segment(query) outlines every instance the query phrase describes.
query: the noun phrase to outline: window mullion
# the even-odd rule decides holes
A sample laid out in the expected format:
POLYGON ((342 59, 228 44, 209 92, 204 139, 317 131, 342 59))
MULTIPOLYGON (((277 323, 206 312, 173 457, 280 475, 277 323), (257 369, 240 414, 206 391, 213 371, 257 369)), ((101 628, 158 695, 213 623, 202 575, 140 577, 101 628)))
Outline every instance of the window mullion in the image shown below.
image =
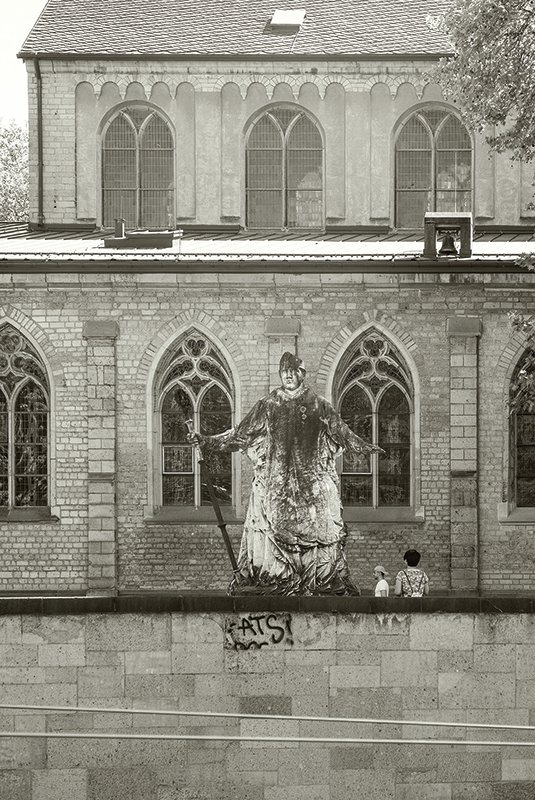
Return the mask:
POLYGON ((141 163, 140 149, 141 139, 140 133, 136 131, 136 225, 138 228, 142 228, 141 215, 141 163))
MULTIPOLYGON (((379 496, 379 467, 378 454, 372 452, 371 456, 372 478, 372 504, 373 508, 377 508, 379 504, 378 500, 379 496)), ((378 418, 377 405, 376 403, 372 413, 372 441, 374 444, 378 444, 378 418)))
MULTIPOLYGON (((202 454, 199 448, 195 448, 196 452, 196 457, 194 460, 194 503, 195 507, 200 507, 202 503, 202 487, 201 464, 201 460, 202 454)), ((200 415, 200 410, 198 406, 194 411, 194 431, 201 431, 200 422, 201 422, 200 415)))
POLYGON ((14 417, 13 398, 11 398, 8 407, 8 505, 11 509, 15 504, 15 455, 14 432, 14 417))

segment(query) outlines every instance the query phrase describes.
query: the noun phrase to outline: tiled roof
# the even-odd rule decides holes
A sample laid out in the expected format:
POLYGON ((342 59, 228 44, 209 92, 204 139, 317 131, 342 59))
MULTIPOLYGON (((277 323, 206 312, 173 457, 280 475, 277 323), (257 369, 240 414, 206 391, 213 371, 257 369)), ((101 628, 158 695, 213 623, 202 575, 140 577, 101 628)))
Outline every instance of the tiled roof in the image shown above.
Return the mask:
POLYGON ((49 0, 22 47, 20 55, 51 54, 151 55, 156 54, 181 56, 194 55, 302 56, 313 55, 400 55, 445 53, 449 48, 444 35, 428 24, 428 18, 440 14, 448 6, 448 0, 307 0, 212 0, 49 0), (297 33, 276 33, 265 30, 275 9, 306 8, 305 21, 297 33))

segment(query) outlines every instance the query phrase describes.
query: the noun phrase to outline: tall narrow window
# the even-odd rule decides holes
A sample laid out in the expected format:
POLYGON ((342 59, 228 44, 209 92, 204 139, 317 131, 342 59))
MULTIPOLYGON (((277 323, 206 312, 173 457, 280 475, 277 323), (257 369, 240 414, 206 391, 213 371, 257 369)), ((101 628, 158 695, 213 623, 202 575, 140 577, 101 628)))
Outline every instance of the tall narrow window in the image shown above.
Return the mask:
POLYGON ((0 506, 4 508, 14 507, 45 506, 49 505, 48 494, 49 388, 46 372, 37 352, 23 335, 11 325, 5 324, 0 327, 0 506))
POLYGON ((288 107, 271 107, 254 124, 249 133, 246 150, 246 225, 251 228, 291 229, 300 228, 318 228, 323 226, 323 145, 320 133, 316 125, 304 112, 288 107))
MULTIPOLYGON (((189 332, 173 352, 167 355, 161 368, 157 388, 161 435, 161 477, 162 495, 161 502, 163 506, 199 506, 211 504, 207 486, 203 480, 194 449, 187 441, 187 420, 191 420, 195 429, 206 435, 212 435, 223 432, 232 426, 233 410, 233 392, 230 372, 223 358, 207 338, 194 330, 189 332)), ((232 457, 230 453, 207 453, 206 461, 211 473, 215 491, 220 503, 228 505, 232 504, 232 457)))
POLYGON ((402 126, 397 137, 395 149, 396 163, 395 169, 396 193, 396 226, 400 228, 422 228, 425 211, 448 212, 470 211, 472 206, 472 146, 470 137, 465 127, 454 114, 442 108, 425 108, 410 116, 402 126))
POLYGON ((412 385, 409 372, 393 345, 377 331, 371 331, 359 340, 342 361, 338 373, 337 387, 338 405, 342 417, 355 433, 382 448, 385 453, 359 456, 345 454, 343 458, 341 481, 342 503, 346 506, 359 506, 378 507, 411 505, 412 427, 412 385))
POLYGON ((128 228, 169 228, 174 224, 174 146, 172 134, 166 121, 151 108, 140 106, 124 107, 110 122, 103 137, 102 160, 103 224, 107 227, 113 226, 115 218, 124 218, 128 228))
POLYGON ((529 381, 525 379, 531 370, 531 366, 526 370, 526 359, 532 360, 533 356, 526 353, 519 362, 513 374, 510 389, 510 400, 512 408, 510 434, 510 492, 515 505, 519 507, 535 507, 535 402, 529 381))

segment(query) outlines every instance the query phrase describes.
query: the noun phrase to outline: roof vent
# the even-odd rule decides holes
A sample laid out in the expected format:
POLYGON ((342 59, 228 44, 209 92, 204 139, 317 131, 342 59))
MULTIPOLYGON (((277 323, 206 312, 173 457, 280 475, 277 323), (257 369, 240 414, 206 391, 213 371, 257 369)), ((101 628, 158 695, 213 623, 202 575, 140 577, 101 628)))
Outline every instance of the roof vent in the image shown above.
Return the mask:
POLYGON ((298 30, 301 26, 303 24, 306 13, 306 9, 297 9, 285 10, 277 9, 274 12, 270 21, 269 26, 271 30, 278 31, 298 30))

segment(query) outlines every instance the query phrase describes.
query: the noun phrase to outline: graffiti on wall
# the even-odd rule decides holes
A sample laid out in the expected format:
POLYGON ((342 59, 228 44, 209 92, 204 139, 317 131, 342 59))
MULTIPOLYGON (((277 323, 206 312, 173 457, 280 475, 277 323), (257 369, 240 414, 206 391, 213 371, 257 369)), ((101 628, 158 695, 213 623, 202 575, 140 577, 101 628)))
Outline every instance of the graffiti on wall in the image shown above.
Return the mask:
POLYGON ((291 615, 287 613, 280 614, 270 613, 259 614, 255 612, 226 619, 225 630, 225 645, 226 649, 243 650, 257 650, 265 647, 280 646, 293 646, 293 641, 291 622, 291 615))

